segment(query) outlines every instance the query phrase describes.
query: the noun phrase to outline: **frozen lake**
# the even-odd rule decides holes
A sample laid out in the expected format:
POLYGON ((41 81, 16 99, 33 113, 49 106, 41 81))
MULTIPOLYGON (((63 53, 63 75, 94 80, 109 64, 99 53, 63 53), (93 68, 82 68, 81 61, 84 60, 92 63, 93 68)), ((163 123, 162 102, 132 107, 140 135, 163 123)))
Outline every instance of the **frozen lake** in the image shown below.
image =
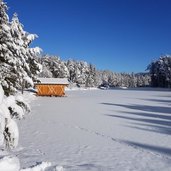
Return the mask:
MULTIPOLYGON (((14 153, 20 158, 22 168, 32 166, 39 162, 45 161, 52 162, 52 166, 60 166, 65 170, 79 170, 106 171, 110 170, 119 171, 145 171, 143 170, 166 171, 171 170, 171 91, 137 90, 84 90, 66 91, 67 97, 36 97, 31 103, 32 110, 31 114, 27 115, 25 120, 19 121, 20 139, 19 146, 14 153)), ((48 169, 48 171, 53 171, 53 167, 48 169)))

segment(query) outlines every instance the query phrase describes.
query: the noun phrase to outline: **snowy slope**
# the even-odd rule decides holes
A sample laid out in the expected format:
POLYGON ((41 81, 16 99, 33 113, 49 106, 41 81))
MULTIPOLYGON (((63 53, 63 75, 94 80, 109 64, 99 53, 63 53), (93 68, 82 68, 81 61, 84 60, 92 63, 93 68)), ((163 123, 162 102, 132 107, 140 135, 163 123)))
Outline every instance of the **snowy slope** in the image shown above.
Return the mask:
POLYGON ((66 91, 67 97, 60 98, 52 97, 38 97, 33 100, 31 104, 32 108, 32 112, 26 119, 19 122, 20 138, 19 147, 13 152, 20 160, 21 168, 26 168, 37 165, 43 162, 52 162, 48 170, 53 171, 56 166, 56 170, 81 170, 85 171, 89 170, 96 171, 102 170, 106 171, 110 170, 121 171, 147 171, 151 170, 158 171, 166 171, 171 170, 171 96, 171 92, 167 91, 158 91, 130 90, 98 90, 66 91))

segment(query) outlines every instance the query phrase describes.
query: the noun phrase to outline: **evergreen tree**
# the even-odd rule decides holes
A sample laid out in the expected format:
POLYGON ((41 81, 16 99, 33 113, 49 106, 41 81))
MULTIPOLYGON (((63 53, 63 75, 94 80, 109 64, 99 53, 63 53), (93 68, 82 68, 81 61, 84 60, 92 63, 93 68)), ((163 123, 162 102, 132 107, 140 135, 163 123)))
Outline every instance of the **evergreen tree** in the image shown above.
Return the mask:
POLYGON ((9 22, 9 20, 8 16, 6 12, 7 11, 7 7, 5 3, 1 0, 0 3, 0 73, 1 83, 5 92, 6 96, 7 95, 14 93, 17 89, 21 89, 23 81, 24 79, 26 82, 26 86, 32 86, 33 84, 32 78, 33 79, 35 79, 35 75, 40 71, 41 67, 39 63, 37 61, 35 57, 40 53, 40 48, 36 47, 37 48, 30 48, 29 46, 30 44, 37 36, 33 34, 29 34, 29 33, 23 30, 23 25, 20 23, 18 18, 16 14, 14 14, 14 15, 11 22, 9 22))
POLYGON ((6 14, 7 9, 7 5, 1 0, 0 3, 0 75, 1 83, 5 92, 5 94, 9 94, 11 90, 12 91, 15 91, 15 87, 13 84, 13 83, 16 79, 18 77, 14 74, 15 66, 14 64, 18 62, 17 61, 14 55, 15 46, 13 42, 13 38, 11 34, 11 31, 9 19, 7 13, 6 14))
POLYGON ((165 56, 161 56, 158 60, 151 62, 152 63, 148 66, 147 70, 148 69, 151 75, 151 85, 154 87, 169 87, 170 89, 171 85, 171 56, 167 55, 165 56))
POLYGON ((68 60, 67 62, 67 66, 69 73, 69 79, 71 82, 75 82, 75 75, 76 77, 75 69, 75 65, 73 60, 68 60))
POLYGON ((69 76, 69 72, 67 67, 66 66, 65 62, 60 60, 61 59, 57 56, 53 56, 47 55, 40 57, 39 60, 41 63, 43 67, 43 72, 38 75, 42 77, 46 77, 63 78, 68 78, 69 76))

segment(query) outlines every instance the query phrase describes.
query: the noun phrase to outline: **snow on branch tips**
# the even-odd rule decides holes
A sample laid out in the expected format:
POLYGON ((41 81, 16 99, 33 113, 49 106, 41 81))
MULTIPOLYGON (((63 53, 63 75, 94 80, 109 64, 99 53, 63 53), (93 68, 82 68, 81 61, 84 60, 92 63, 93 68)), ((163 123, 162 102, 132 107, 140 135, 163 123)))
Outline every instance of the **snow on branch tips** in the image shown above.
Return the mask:
MULTIPOLYGON (((7 6, 1 0, 0 5, 0 58, 0 74, 2 73, 3 77, 1 78, 2 84, 5 94, 6 95, 7 95, 15 94, 17 90, 21 89, 23 77, 30 77, 30 79, 34 79, 39 72, 40 70, 40 65, 37 60, 37 58, 41 52, 42 50, 41 48, 37 47, 30 48, 29 46, 38 36, 35 34, 31 34, 24 30, 24 27, 20 22, 16 13, 12 16, 12 21, 9 21, 8 16, 6 12, 7 10, 7 6), (6 66, 8 67, 1 67, 3 66, 7 65, 6 66)), ((33 81, 29 81, 30 84, 33 81)))
POLYGON ((4 94, 4 93, 0 84, 0 95, 1 99, 0 110, 0 141, 0 146, 4 145, 5 143, 6 148, 7 148, 11 149, 16 147, 18 143, 19 134, 18 131, 18 127, 15 121, 11 118, 9 109, 5 102, 6 102, 6 99, 2 98, 4 94))
POLYGON ((25 113, 30 112, 30 108, 29 106, 20 95, 16 96, 12 96, 6 97, 4 96, 4 92, 1 85, 0 86, 0 146, 6 145, 5 146, 6 148, 11 149, 15 148, 18 144, 19 134, 18 127, 16 122, 15 119, 21 119, 24 117, 25 113))

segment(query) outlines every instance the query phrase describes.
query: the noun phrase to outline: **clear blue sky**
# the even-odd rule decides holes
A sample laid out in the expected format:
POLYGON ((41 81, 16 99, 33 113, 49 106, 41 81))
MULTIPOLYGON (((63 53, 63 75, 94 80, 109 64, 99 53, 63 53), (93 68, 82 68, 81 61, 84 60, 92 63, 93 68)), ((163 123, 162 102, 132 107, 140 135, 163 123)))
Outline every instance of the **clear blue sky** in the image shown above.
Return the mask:
POLYGON ((11 18, 12 13, 17 12, 21 22, 24 26, 25 30, 31 33, 35 33, 40 37, 32 45, 41 47, 45 53, 56 55, 60 56, 63 61, 70 58, 80 60, 84 60, 93 64, 99 69, 107 69, 118 72, 140 72, 145 70, 147 66, 153 59, 157 59, 161 54, 171 54, 171 0, 47 0, 5 0, 10 8, 8 12, 11 18))

